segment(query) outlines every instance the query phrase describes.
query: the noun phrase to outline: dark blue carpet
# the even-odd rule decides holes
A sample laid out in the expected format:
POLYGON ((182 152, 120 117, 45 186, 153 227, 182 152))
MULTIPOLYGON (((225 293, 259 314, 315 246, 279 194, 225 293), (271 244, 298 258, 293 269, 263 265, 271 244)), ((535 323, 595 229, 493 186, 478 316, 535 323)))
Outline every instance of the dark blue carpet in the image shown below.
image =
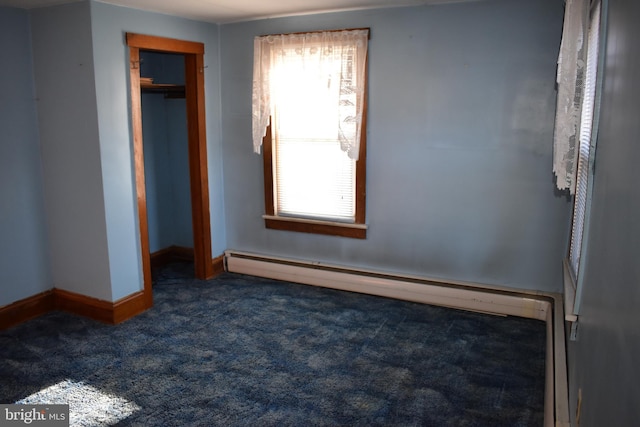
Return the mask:
MULTIPOLYGON (((545 330, 544 322, 512 317, 499 317, 227 273, 208 281, 194 280, 190 264, 174 264, 156 273, 153 309, 120 325, 110 326, 65 313, 53 313, 0 332, 0 403, 13 403, 54 384, 80 384, 131 404, 125 418, 89 417, 78 411, 71 424, 96 425, 176 426, 181 425, 224 426, 537 426, 543 425, 545 330)), ((122 406, 109 409, 102 405, 102 411, 122 411, 122 406)), ((98 399, 84 391, 85 400, 98 399)))

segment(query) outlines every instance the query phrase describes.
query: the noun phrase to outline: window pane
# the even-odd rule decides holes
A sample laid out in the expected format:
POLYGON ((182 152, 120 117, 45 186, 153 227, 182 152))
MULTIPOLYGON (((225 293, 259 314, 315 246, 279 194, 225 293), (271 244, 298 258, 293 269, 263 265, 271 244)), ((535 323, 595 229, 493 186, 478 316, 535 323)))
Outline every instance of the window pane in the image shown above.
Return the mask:
POLYGON ((276 158, 277 192, 276 196, 277 214, 314 217, 353 221, 355 214, 355 161, 351 159, 341 150, 338 142, 329 140, 300 140, 279 138, 276 150, 276 158))
POLYGON ((303 56, 292 50, 286 50, 273 74, 275 109, 275 168, 276 173, 275 206, 277 215, 287 215, 355 222, 355 162, 341 148, 339 139, 341 131, 355 133, 355 123, 339 123, 340 110, 356 108, 354 103, 340 103, 340 75, 344 76, 343 64, 339 56, 335 59, 324 56, 322 61, 314 61, 320 58, 319 54, 303 56))

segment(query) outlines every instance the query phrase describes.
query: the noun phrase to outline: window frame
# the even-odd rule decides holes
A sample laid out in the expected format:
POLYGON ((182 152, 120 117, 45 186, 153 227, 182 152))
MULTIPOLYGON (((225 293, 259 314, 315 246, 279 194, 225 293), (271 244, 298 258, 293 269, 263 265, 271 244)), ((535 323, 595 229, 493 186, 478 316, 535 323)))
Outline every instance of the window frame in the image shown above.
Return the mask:
MULTIPOLYGON (((576 189, 572 202, 572 208, 567 255, 564 261, 565 302, 566 320, 577 321, 581 305, 585 265, 583 261, 587 252, 592 193, 595 176, 595 160, 598 136, 602 82, 604 71, 604 52, 606 44, 606 35, 607 7, 606 3, 600 0, 594 0, 589 3, 587 20, 588 26, 585 36, 585 42, 587 46, 587 57, 585 57, 585 93, 588 88, 586 83, 588 70, 588 56, 592 54, 590 41, 594 30, 593 25, 594 14, 598 12, 597 33, 593 40, 597 43, 597 50, 593 59, 593 91, 589 140, 582 140, 581 134, 578 147, 579 152, 577 160, 579 164, 576 171, 576 189), (576 223, 581 215, 580 226, 576 223)), ((581 110, 589 99, 583 96, 581 110)), ((572 339, 574 339, 574 330, 572 329, 572 339)))
POLYGON ((275 187, 273 137, 272 127, 273 117, 269 117, 269 123, 262 141, 264 184, 265 210, 264 220, 266 229, 282 230, 362 239, 366 239, 368 226, 365 222, 366 218, 366 147, 368 82, 368 54, 365 61, 364 93, 358 161, 356 159, 355 184, 355 209, 354 222, 345 222, 320 219, 313 219, 306 217, 287 216, 277 215, 275 205, 275 187))
MULTIPOLYGON (((345 237, 361 239, 366 239, 367 234, 366 215, 366 138, 367 106, 367 87, 365 87, 361 138, 359 148, 359 156, 356 162, 355 197, 355 213, 354 222, 342 222, 308 218, 304 217, 282 216, 276 214, 274 193, 275 189, 274 162, 272 133, 272 120, 270 120, 262 145, 263 155, 265 210, 263 217, 267 229, 283 230, 345 237)), ((365 80, 368 77, 365 71, 365 80)))

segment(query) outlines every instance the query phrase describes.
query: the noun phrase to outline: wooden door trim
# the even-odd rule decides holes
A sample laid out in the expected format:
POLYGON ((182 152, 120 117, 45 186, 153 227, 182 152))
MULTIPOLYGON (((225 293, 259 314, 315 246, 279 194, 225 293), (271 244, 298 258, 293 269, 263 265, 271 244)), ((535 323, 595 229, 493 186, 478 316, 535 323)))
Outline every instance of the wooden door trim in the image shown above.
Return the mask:
POLYGON ((185 91, 187 111, 187 116, 190 180, 192 198, 192 218, 194 233, 194 261, 196 277, 205 279, 213 276, 212 260, 208 181, 208 166, 206 144, 206 120, 204 98, 204 61, 203 54, 185 54, 185 91))
POLYGON ((140 61, 138 48, 130 48, 130 83, 131 105, 131 119, 132 123, 135 178, 139 228, 140 236, 142 268, 144 285, 143 289, 145 305, 150 308, 153 304, 151 284, 152 284, 148 227, 147 207, 146 202, 146 191, 144 169, 144 158, 142 132, 141 101, 140 82, 140 72, 139 67, 140 61))
POLYGON ((164 52, 186 54, 204 54, 204 44, 199 42, 194 42, 168 38, 132 33, 126 33, 126 39, 128 47, 136 47, 145 50, 150 50, 164 52))
POLYGON ((145 300, 149 307, 152 305, 152 286, 150 253, 146 199, 140 89, 140 50, 183 54, 185 58, 185 86, 187 118, 192 219, 193 225, 195 274, 197 278, 206 279, 215 275, 212 262, 208 181, 204 79, 204 45, 200 43, 131 33, 127 33, 126 38, 130 56, 130 74, 131 114, 133 137, 135 172, 143 275, 145 300))

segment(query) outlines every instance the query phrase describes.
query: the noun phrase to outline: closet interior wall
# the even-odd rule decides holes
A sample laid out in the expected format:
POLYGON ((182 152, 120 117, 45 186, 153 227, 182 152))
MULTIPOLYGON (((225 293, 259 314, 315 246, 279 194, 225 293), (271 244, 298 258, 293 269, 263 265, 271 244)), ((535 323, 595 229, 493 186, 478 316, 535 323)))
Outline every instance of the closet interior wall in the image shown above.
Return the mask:
POLYGON ((178 249, 182 254, 194 250, 189 173, 189 163, 186 104, 184 96, 185 72, 185 55, 144 51, 140 52, 142 122, 145 176, 149 237, 149 248, 152 255, 178 249), (142 83, 142 78, 152 78, 152 86, 142 83))

